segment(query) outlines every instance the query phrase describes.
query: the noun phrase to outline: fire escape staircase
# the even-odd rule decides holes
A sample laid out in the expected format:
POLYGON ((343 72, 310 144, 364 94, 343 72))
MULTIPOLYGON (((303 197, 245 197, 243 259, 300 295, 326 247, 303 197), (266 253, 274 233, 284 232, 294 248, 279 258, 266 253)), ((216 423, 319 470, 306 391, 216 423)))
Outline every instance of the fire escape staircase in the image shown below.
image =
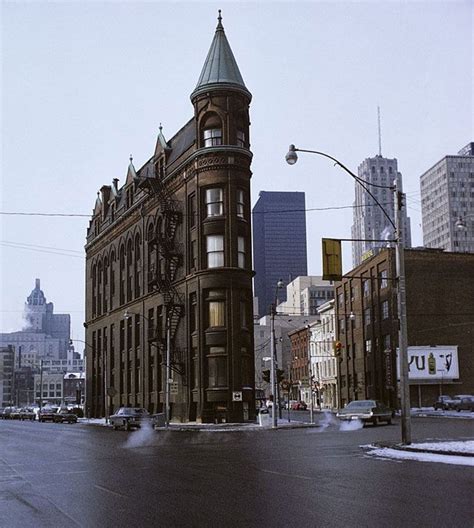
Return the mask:
MULTIPOLYGON (((162 294, 166 313, 166 319, 170 325, 171 369, 185 377, 185 354, 183 350, 176 348, 174 344, 179 324, 184 314, 184 301, 180 292, 176 289, 175 284, 179 267, 183 264, 183 252, 182 245, 175 240, 177 228, 182 220, 182 214, 178 201, 174 199, 169 190, 155 169, 153 176, 148 173, 145 177, 139 179, 138 186, 150 195, 158 196, 159 206, 157 216, 161 221, 156 221, 154 231, 148 238, 148 244, 155 253, 157 263, 148 271, 148 284, 156 291, 162 294)), ((159 327, 150 330, 149 341, 156 344, 163 355, 166 347, 166 331, 159 327)))

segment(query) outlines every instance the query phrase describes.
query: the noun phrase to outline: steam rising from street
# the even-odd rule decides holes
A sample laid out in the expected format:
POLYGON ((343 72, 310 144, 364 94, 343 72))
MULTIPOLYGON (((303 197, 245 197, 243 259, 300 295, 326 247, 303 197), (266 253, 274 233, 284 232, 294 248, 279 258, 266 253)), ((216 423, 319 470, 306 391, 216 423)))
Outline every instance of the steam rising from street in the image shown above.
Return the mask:
POLYGON ((123 448, 135 448, 148 446, 154 444, 155 437, 155 433, 153 427, 148 421, 144 421, 139 429, 130 433, 126 442, 123 448))

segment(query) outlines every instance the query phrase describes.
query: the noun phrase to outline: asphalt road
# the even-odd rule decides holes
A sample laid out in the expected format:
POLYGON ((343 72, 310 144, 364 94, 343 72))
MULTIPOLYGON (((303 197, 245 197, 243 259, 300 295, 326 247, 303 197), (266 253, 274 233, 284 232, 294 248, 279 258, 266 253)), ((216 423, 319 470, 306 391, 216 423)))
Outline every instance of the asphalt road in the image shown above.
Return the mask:
MULTIPOLYGON (((343 432, 332 426, 323 432, 320 428, 237 432, 183 432, 171 431, 129 432, 82 424, 61 424, 0 421, 0 526, 9 528, 74 527, 295 527, 444 527, 457 528, 474 526, 474 485, 472 468, 447 464, 384 460, 368 456, 360 446, 378 441, 399 442, 400 424, 343 432)), ((413 440, 473 438, 473 422, 469 420, 434 418, 415 418, 413 422, 413 440)))

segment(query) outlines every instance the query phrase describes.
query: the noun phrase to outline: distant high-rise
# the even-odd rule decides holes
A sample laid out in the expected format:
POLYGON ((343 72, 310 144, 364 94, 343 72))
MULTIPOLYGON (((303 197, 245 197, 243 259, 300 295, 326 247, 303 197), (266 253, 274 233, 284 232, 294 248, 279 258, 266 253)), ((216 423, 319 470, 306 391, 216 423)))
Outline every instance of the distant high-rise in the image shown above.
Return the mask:
MULTIPOLYGON (((305 205, 305 192, 274 192, 260 191, 258 200, 253 209, 253 234, 254 268, 256 274, 254 280, 254 288, 255 294, 258 298, 258 312, 261 317, 269 312, 270 306, 275 300, 276 285, 281 278, 285 286, 297 276, 307 276, 307 255, 305 205)), ((286 287, 278 289, 278 298, 280 302, 286 300, 286 287)))
MULTIPOLYGON (((375 240, 393 239, 394 235, 393 227, 378 205, 362 186, 356 181, 355 186, 355 196, 353 216, 352 239, 365 240, 352 243, 352 257, 354 267, 358 266, 364 259, 375 254, 387 244, 383 242, 375 242, 375 240)), ((392 185, 398 173, 397 159, 389 159, 378 155, 372 158, 365 159, 358 168, 358 176, 368 183, 387 187, 392 185)), ((384 188, 369 186, 370 191, 386 211, 395 224, 393 191, 384 188)), ((410 220, 405 213, 404 223, 405 227, 404 234, 404 247, 411 247, 411 237, 410 220)))
POLYGON ((474 145, 472 141, 455 155, 448 155, 443 158, 420 177, 422 208, 422 218, 423 240, 424 246, 430 248, 442 248, 451 252, 474 252, 474 145))

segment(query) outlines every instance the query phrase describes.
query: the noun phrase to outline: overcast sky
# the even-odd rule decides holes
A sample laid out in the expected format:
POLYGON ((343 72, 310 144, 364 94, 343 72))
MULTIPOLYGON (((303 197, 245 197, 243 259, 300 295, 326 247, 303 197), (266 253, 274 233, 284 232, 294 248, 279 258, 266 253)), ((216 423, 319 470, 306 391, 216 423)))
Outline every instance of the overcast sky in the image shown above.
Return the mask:
MULTIPOLYGON (((84 299, 84 248, 86 229, 99 188, 117 178, 124 184, 130 153, 137 169, 152 155, 160 121, 166 138, 171 137, 194 113, 189 97, 196 83, 214 34, 218 7, 222 9, 224 28, 245 82, 253 97, 251 108, 252 190, 254 204, 260 190, 305 191, 308 210, 352 205, 355 185, 349 176, 323 158, 304 154, 293 168, 283 161, 290 142, 302 148, 326 151, 355 171, 363 159, 378 154, 377 105, 382 109, 382 155, 397 158, 408 199, 413 245, 422 245, 419 176, 446 154, 453 154, 473 139, 473 2, 466 1, 281 2, 84 2, 2 2, 2 213, 30 213, 80 215, 62 216, 1 215, 1 332, 21 330, 23 305, 38 277, 48 300, 54 302, 56 313, 71 313, 73 338, 83 339, 84 299)), ((308 273, 321 274, 320 237, 350 238, 351 208, 307 211, 308 273)), ((344 249, 346 269, 350 269, 350 245, 344 249)))

